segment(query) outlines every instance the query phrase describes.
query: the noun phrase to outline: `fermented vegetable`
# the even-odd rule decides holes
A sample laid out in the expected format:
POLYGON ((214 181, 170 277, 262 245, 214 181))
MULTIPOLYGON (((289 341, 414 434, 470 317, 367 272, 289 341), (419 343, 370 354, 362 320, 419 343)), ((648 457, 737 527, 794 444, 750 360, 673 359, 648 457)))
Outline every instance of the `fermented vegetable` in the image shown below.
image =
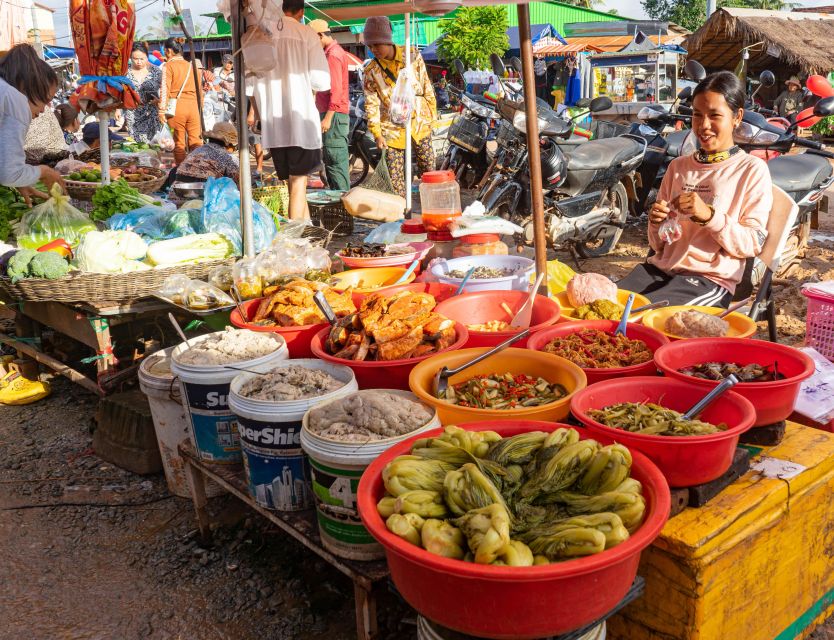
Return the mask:
POLYGON ((459 406, 486 409, 512 409, 518 407, 526 407, 539 406, 557 401, 569 394, 562 384, 552 383, 540 377, 536 378, 523 374, 514 375, 510 373, 500 374, 480 375, 466 381, 448 386, 441 399, 459 406))
POLYGON ((598 300, 575 309, 574 315, 577 319, 584 320, 620 320, 624 311, 624 307, 617 303, 612 302, 608 300, 598 300))
POLYGON ((727 430, 727 424, 714 425, 697 419, 688 420, 680 413, 653 403, 621 403, 599 410, 588 410, 588 416, 606 426, 646 435, 684 436, 703 435, 727 430))

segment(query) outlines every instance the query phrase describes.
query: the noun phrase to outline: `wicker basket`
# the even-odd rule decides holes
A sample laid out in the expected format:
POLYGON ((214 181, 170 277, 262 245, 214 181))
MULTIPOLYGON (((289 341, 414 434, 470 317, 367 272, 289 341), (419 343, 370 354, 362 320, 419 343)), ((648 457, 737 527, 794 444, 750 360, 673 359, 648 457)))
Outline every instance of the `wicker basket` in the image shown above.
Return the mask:
POLYGON ((277 209, 270 207, 270 209, 274 214, 286 217, 288 216, 289 195, 287 183, 280 183, 280 184, 254 188, 252 191, 253 200, 265 205, 264 201, 268 199, 274 203, 274 196, 278 196, 279 203, 277 209))
POLYGON ((354 225, 353 218, 346 210, 344 206, 341 202, 337 202, 325 204, 316 204, 309 202, 308 204, 312 223, 321 227, 337 236, 347 236, 353 233, 354 225))
MULTIPOLYGON (((99 183, 94 183, 69 180, 65 180, 67 191, 72 198, 78 200, 91 201, 96 190, 102 185, 99 183)), ((157 170, 153 170, 159 174, 154 181, 132 182, 127 182, 128 185, 136 189, 141 193, 145 194, 149 194, 159 190, 163 185, 167 177, 167 171, 157 170)))
POLYGON ((183 274, 193 279, 207 280, 212 270, 221 264, 233 264, 233 258, 188 265, 182 265, 121 274, 106 274, 74 272, 60 279, 54 280, 31 278, 12 283, 10 278, 4 276, 0 277, 0 290, 7 299, 30 301, 86 302, 124 302, 148 296, 158 289, 169 275, 183 274))

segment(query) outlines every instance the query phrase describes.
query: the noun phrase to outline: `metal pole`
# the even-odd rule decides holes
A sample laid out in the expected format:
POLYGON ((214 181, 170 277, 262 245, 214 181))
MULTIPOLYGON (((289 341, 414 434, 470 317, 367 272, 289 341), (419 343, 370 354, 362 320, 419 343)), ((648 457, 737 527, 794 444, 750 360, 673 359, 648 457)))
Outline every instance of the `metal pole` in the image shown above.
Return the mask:
POLYGON ((109 111, 99 110, 98 114, 100 134, 100 149, 101 181, 104 186, 111 183, 110 175, 109 140, 109 111))
POLYGON ((546 257, 546 246, 542 176, 536 99, 529 5, 520 3, 517 8, 523 77, 524 102, 525 102, 531 201, 534 232, 534 241, 535 259, 537 275, 544 274, 542 284, 543 290, 547 292, 546 257))
POLYGON ((171 0, 175 13, 180 19, 180 23, 184 36, 190 46, 191 56, 192 74, 194 78, 195 89, 201 127, 201 137, 206 132, 203 114, 203 105, 200 98, 201 94, 201 79, 197 65, 197 54, 192 37, 189 33, 181 12, 178 0, 171 0))
POLYGON ((711 15, 715 12, 716 8, 716 0, 707 0, 706 5, 706 19, 709 19, 711 15))
MULTIPOLYGON (((406 127, 405 166, 405 187, 406 209, 405 214, 406 218, 410 218, 412 209, 412 172, 413 170, 411 157, 412 145, 412 137, 411 133, 414 114, 412 114, 406 127)), ((410 25, 411 14, 405 13, 405 46, 404 61, 406 70, 410 70, 411 64, 410 25)))
POLYGON ((242 11, 244 0, 237 0, 231 6, 232 46, 234 59, 236 120, 238 132, 238 150, 239 148, 241 210, 240 214, 244 255, 250 257, 255 255, 252 200, 250 155, 249 154, 249 135, 247 122, 248 110, 248 100, 246 95, 244 62, 241 50, 241 41, 245 26, 242 11))

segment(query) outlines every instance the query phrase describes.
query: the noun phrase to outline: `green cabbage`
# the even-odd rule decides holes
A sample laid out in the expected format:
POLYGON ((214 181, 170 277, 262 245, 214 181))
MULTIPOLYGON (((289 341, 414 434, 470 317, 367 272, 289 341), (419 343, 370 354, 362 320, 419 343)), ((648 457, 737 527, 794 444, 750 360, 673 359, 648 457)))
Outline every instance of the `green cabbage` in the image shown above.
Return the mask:
POLYGON ((234 255, 234 247, 223 235, 215 233, 205 233, 161 241, 151 244, 148 250, 147 259, 149 263, 159 266, 166 266, 193 263, 221 259, 234 255))

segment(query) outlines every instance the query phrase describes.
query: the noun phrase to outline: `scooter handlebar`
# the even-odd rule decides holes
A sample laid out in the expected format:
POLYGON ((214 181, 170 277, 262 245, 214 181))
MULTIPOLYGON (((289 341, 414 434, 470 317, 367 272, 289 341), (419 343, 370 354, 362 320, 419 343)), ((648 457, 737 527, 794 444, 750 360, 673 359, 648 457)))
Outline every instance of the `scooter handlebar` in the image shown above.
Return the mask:
POLYGON ((794 142, 795 145, 817 150, 824 151, 825 147, 822 143, 815 141, 803 138, 797 137, 794 142))

